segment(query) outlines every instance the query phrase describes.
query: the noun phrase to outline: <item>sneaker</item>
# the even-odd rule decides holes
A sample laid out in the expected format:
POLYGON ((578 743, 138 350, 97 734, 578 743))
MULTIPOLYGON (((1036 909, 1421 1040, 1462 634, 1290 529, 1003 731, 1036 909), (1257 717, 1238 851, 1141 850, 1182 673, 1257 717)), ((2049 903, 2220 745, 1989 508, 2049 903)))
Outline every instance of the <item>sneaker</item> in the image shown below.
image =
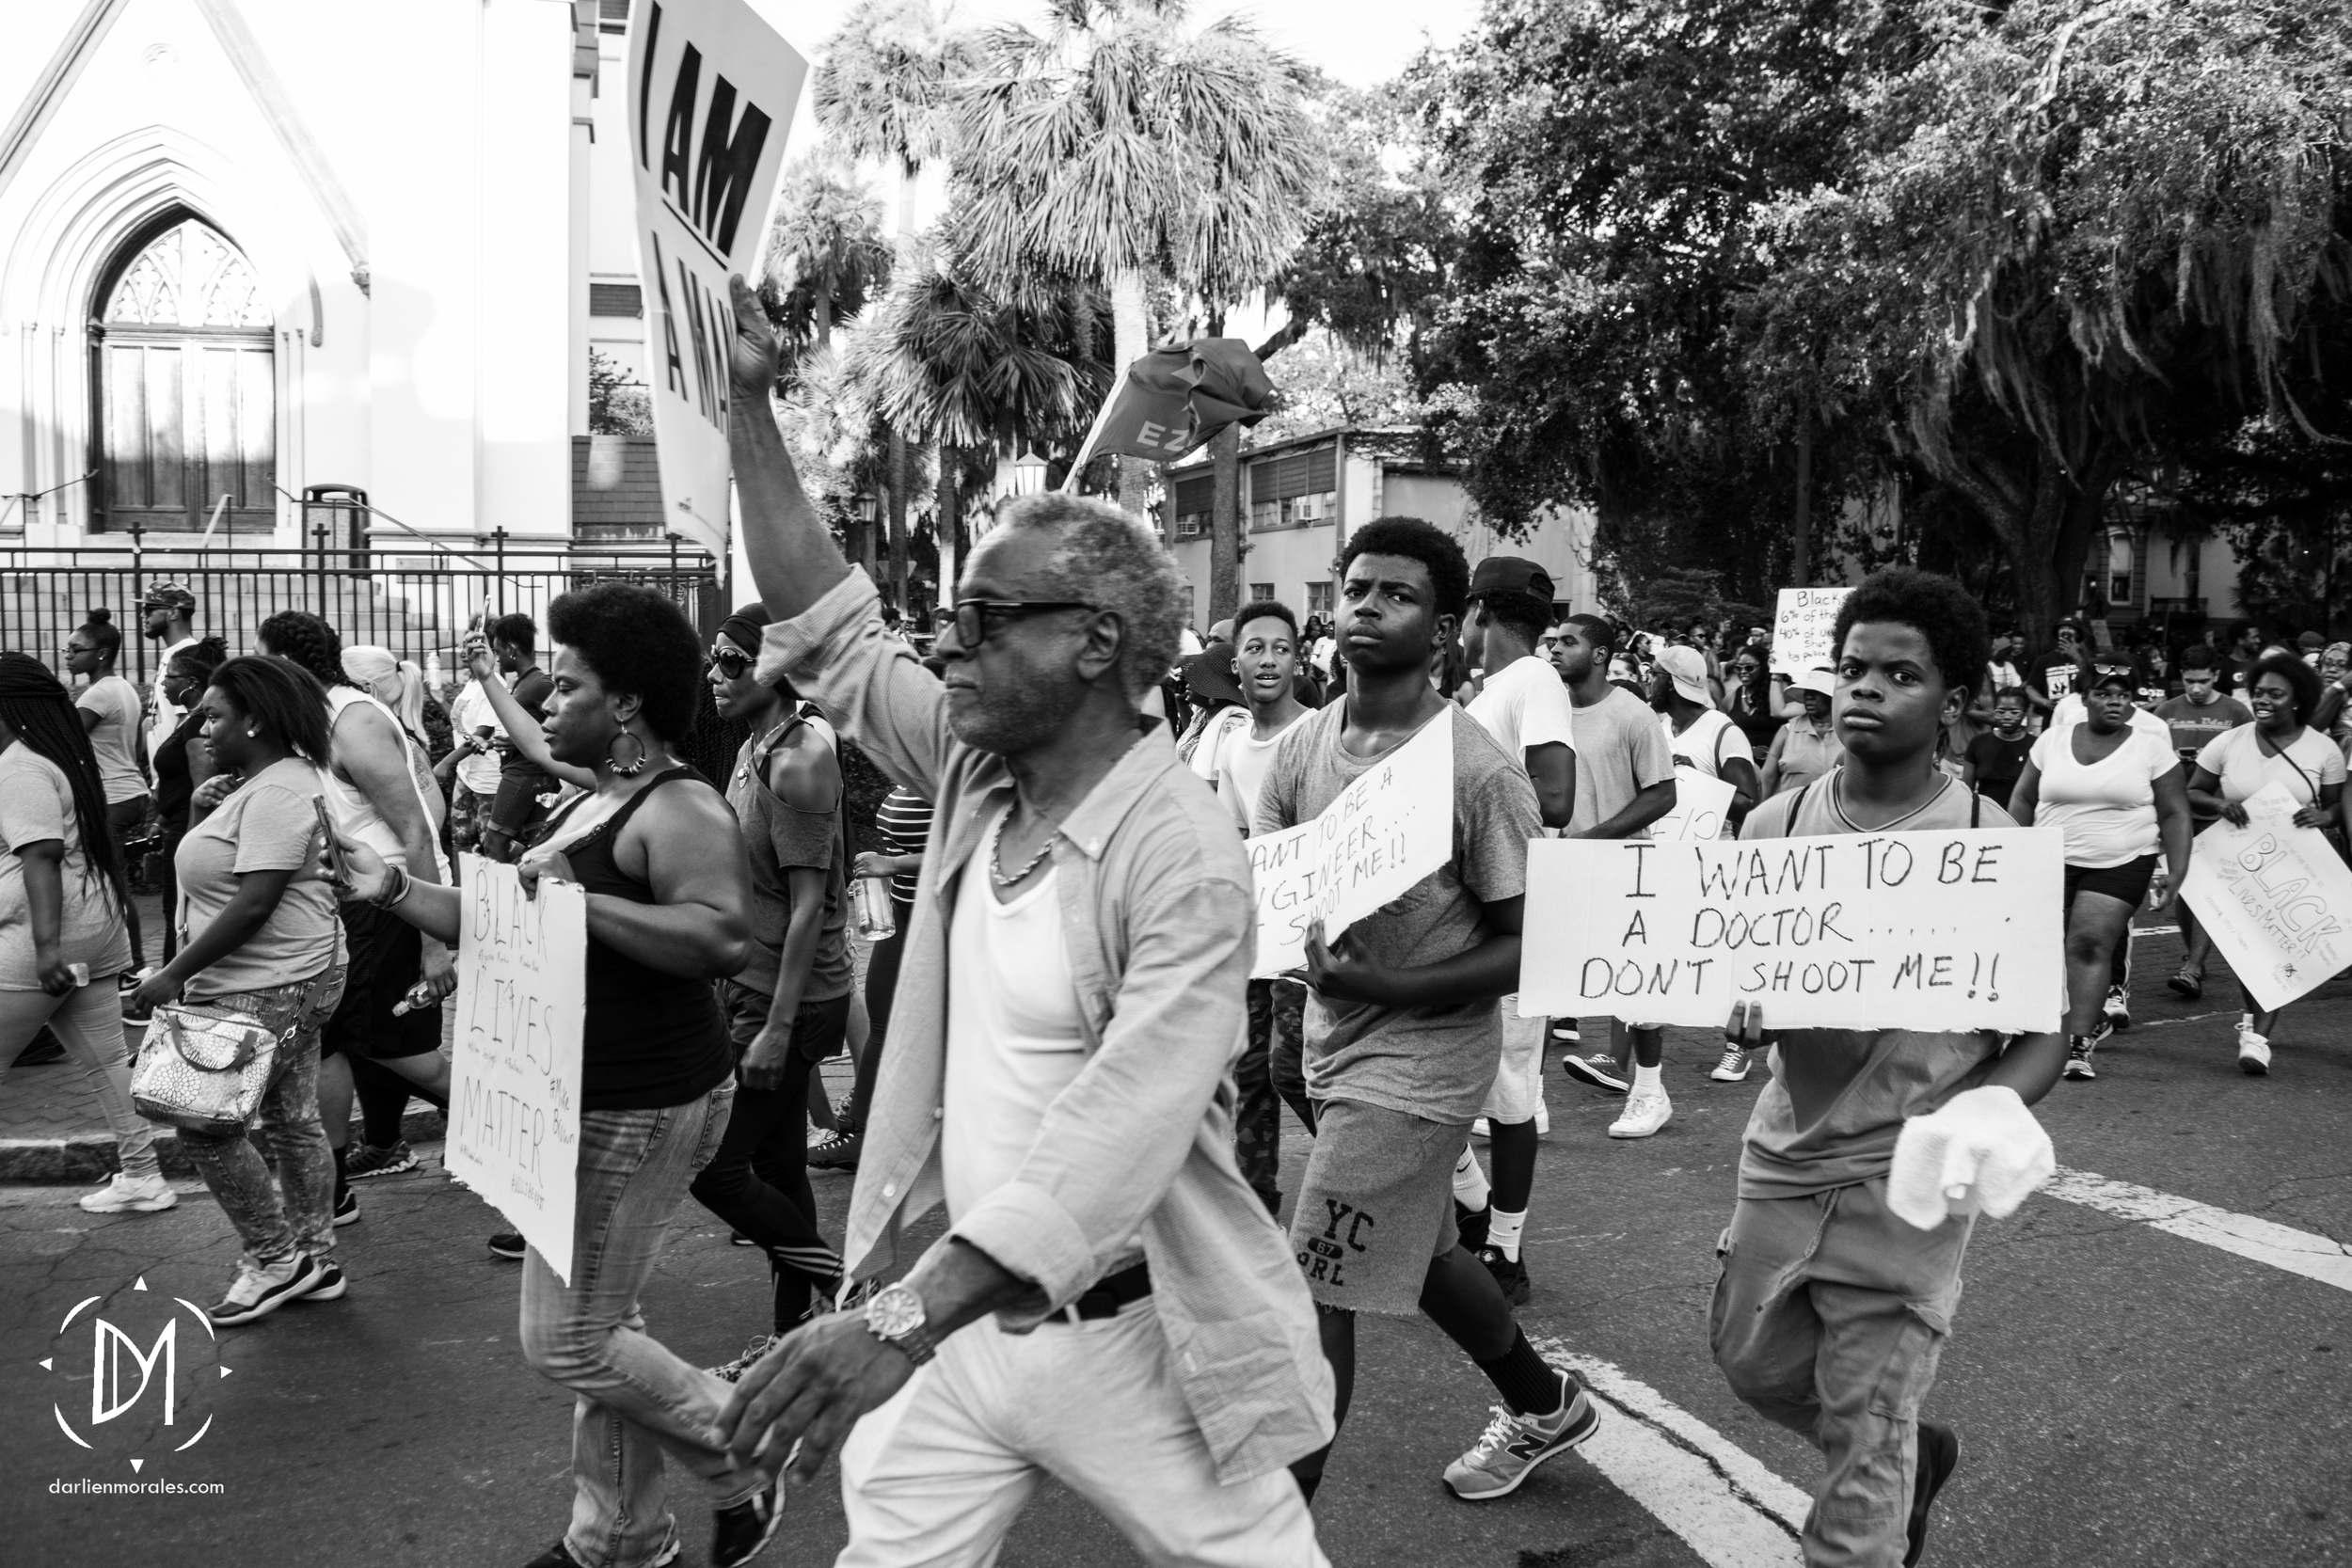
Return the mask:
POLYGON ((732 1360, 704 1370, 730 1384, 738 1382, 744 1372, 765 1356, 784 1337, 776 1333, 754 1336, 740 1354, 732 1360))
POLYGON ((739 1568, 757 1556, 773 1537, 781 1522, 782 1486, 780 1481, 771 1481, 745 1500, 715 1511, 710 1549, 712 1568, 739 1568))
POLYGON ((2185 964, 2167 980, 2168 988, 2184 998, 2191 1001, 2201 999, 2203 991, 2203 973, 2190 965, 2185 964))
POLYGON ((314 1301, 326 1301, 339 1299, 346 1294, 347 1280, 337 1263, 329 1259, 317 1262, 318 1283, 310 1290, 303 1293, 301 1299, 314 1301))
POLYGON ((1491 1126, 1489 1117, 1482 1116, 1474 1118, 1470 1131, 1470 1136, 1477 1139, 1491 1140, 1491 1126))
MULTIPOLYGON (((564 1541, 560 1538, 544 1552, 531 1560, 524 1568, 584 1568, 578 1559, 571 1555, 564 1541)), ((666 1568, 676 1561, 682 1552, 683 1540, 674 1533, 649 1562, 649 1568, 666 1568)))
POLYGON ((178 1203, 178 1196, 160 1175, 135 1179, 117 1171, 107 1186, 79 1197, 78 1204, 84 1211, 98 1213, 131 1212, 152 1212, 170 1209, 178 1203))
POLYGON ((1547 1104, 1539 1101, 1534 1119, 1538 1138, 1547 1137, 1550 1130, 1550 1120, 1547 1104))
POLYGON ((2237 1060, 2242 1071, 2249 1075, 2268 1075, 2272 1054, 2266 1037, 2255 1032, 2249 1024, 2241 1023, 2237 1033, 2237 1060))
POLYGON ((405 1172, 418 1167, 418 1159, 405 1140, 398 1140, 388 1148, 364 1144, 345 1156, 344 1170, 347 1180, 355 1180, 405 1172))
POLYGON ((854 1171, 857 1167, 863 1141, 863 1129, 852 1125, 845 1125, 845 1129, 834 1132, 808 1146, 806 1163, 812 1169, 854 1171))
POLYGON ((502 1259, 519 1260, 523 1259, 527 1250, 527 1243, 518 1232, 498 1232, 488 1238, 487 1246, 493 1254, 502 1259))
POLYGON ((1486 1207, 1472 1212, 1456 1199, 1454 1209, 1459 1244, 1475 1255, 1486 1246, 1491 1210, 1486 1207))
POLYGON ((355 1194, 346 1189, 334 1202, 332 1225, 339 1227, 358 1223, 362 1217, 355 1194))
POLYGON ((1537 1465, 1587 1440, 1599 1426, 1599 1411, 1581 1386, 1563 1372, 1564 1400, 1560 1410, 1549 1416, 1519 1415, 1503 1406, 1493 1406, 1493 1418, 1473 1448, 1447 1467, 1443 1480, 1455 1496, 1469 1501, 1503 1497, 1516 1490, 1537 1465))
POLYGON ((1902 1560, 1905 1568, 1915 1568, 1923 1555, 1930 1511, 1934 1500, 1956 1468, 1961 1449, 1957 1433, 1948 1426, 1922 1419, 1917 1423, 1916 1458, 1914 1497, 1907 1527, 1907 1549, 1902 1560))
POLYGON ((1649 1137, 1659 1132, 1671 1117, 1672 1108, 1669 1097, 1661 1088, 1645 1093, 1630 1095, 1621 1117, 1607 1129, 1609 1137, 1624 1139, 1649 1137))
POLYGON ((2068 1079, 2093 1080, 2097 1075, 2092 1065, 2092 1055, 2098 1043, 2097 1037, 2082 1035, 2069 1035, 2067 1056, 2063 1069, 2063 1076, 2068 1079))
POLYGON ((751 1247, 758 1244, 754 1239, 739 1230, 730 1230, 729 1245, 742 1247, 751 1247))
POLYGON ((1613 1057, 1606 1053, 1597 1053, 1586 1057, 1567 1055, 1562 1059, 1562 1068, 1573 1078, 1589 1085, 1613 1093, 1627 1093, 1630 1083, 1624 1075, 1624 1070, 1613 1057))
POLYGON ((217 1326, 233 1326, 258 1320, 314 1288, 319 1281, 319 1272, 307 1255, 298 1252, 273 1267, 262 1268, 243 1260, 222 1300, 208 1309, 210 1321, 217 1326))
POLYGON ((1708 1074, 1710 1080, 1723 1083, 1736 1083, 1744 1081, 1750 1069, 1750 1057, 1747 1052, 1735 1048, 1726 1048, 1717 1064, 1708 1074))
POLYGON ((2132 1023, 2128 992, 2123 986, 2109 986, 2103 1009, 2105 1019, 2116 1031, 2128 1030, 2132 1023))
POLYGON ((1570 1045, 1581 1045, 1581 1027, 1578 1020, 1552 1020, 1549 1037, 1554 1041, 1570 1045))
POLYGON ((1477 1255, 1511 1304, 1518 1307, 1527 1304, 1532 1293, 1532 1286, 1523 1259, 1507 1259, 1499 1246, 1486 1245, 1480 1248, 1477 1255))
POLYGON ((2116 1032, 2117 1026, 2111 1017, 2103 1014, 2094 1025, 2089 1037, 2093 1046, 2106 1044, 2116 1032))

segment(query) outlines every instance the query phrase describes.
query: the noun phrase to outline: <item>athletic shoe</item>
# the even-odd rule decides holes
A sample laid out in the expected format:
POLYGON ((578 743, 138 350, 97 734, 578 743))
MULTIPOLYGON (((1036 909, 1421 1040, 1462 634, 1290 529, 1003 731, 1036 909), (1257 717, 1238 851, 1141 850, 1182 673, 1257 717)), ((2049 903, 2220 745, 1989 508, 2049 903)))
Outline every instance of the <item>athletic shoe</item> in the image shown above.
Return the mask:
POLYGON ((705 1370, 725 1382, 734 1384, 753 1366, 765 1356, 771 1348, 782 1340, 783 1336, 764 1334, 753 1338, 739 1355, 729 1361, 705 1370))
POLYGON ((1708 1074, 1710 1081, 1725 1083, 1742 1082, 1748 1074, 1751 1065, 1748 1052, 1735 1048, 1726 1048, 1715 1068, 1708 1074))
POLYGON ((150 1212, 168 1210, 178 1203, 178 1196, 160 1175, 134 1179, 117 1171, 107 1186, 78 1198, 79 1207, 87 1212, 101 1213, 130 1212, 150 1212))
POLYGON ((2106 1044, 2116 1032, 2117 1026, 2111 1017, 2103 1014, 2095 1023, 2088 1037, 2094 1046, 2106 1044))
POLYGON ((2167 980, 2168 988, 2186 1000, 2201 1000, 2203 990, 2203 974, 2191 966, 2185 964, 2167 980))
POLYGON ((2241 1070, 2249 1075, 2268 1075, 2272 1053, 2266 1037, 2246 1024, 2241 1024, 2237 1033, 2237 1058, 2241 1070))
POLYGON ((207 1310, 211 1322, 217 1326, 233 1326, 258 1320, 318 1285, 320 1273, 307 1255, 297 1252, 277 1264, 264 1269, 242 1260, 223 1299, 207 1310))
POLYGON ((1478 1258, 1494 1278, 1508 1301, 1515 1306, 1526 1305, 1532 1293, 1532 1286, 1523 1259, 1507 1259, 1499 1246, 1486 1245, 1479 1249, 1478 1258))
POLYGON ((1599 1053, 1584 1057, 1567 1055, 1563 1057, 1561 1067, 1570 1076, 1587 1085, 1609 1092, 1622 1094, 1628 1092, 1630 1083, 1624 1075, 1624 1070, 1613 1056, 1606 1053, 1599 1053))
POLYGON ((358 1223, 362 1217, 355 1194, 346 1189, 335 1201, 333 1212, 333 1226, 340 1227, 358 1223))
POLYGON ((1492 1407, 1494 1417, 1473 1448, 1447 1467, 1443 1480, 1455 1496, 1466 1500, 1485 1500, 1508 1495, 1517 1489, 1539 1463, 1585 1442, 1598 1427, 1600 1412, 1581 1386, 1563 1372, 1564 1402, 1559 1411, 1548 1416, 1518 1415, 1502 1406, 1492 1407))
POLYGON ((329 1259, 318 1263, 318 1283, 310 1291, 303 1293, 301 1300, 325 1301, 340 1299, 346 1293, 347 1280, 337 1263, 329 1259))
POLYGON ((487 1244, 490 1251, 500 1258, 516 1260, 523 1259, 527 1250, 527 1244, 519 1232, 498 1232, 488 1238, 487 1244))
POLYGON ((2104 1005, 2104 1017, 2115 1031, 2128 1030, 2132 1023, 2128 992, 2123 986, 2109 986, 2104 1005))
POLYGON ((398 1140, 388 1148, 364 1144, 345 1156, 344 1170, 346 1180, 357 1180, 404 1172, 418 1167, 418 1159, 405 1140, 398 1140))
POLYGON ((1486 1246, 1491 1214, 1490 1207, 1472 1212, 1456 1199, 1454 1209, 1459 1244, 1472 1253, 1478 1253, 1486 1246))
POLYGON ((745 1500, 715 1511, 710 1549, 712 1568, 739 1568, 757 1556, 773 1537, 781 1522, 782 1486, 780 1481, 772 1481, 745 1500))
POLYGON ((1948 1426, 1922 1419, 1917 1424, 1916 1457, 1914 1497, 1907 1528, 1907 1549, 1902 1560, 1904 1568, 1915 1568, 1923 1555, 1930 1511, 1933 1502, 1956 1468, 1961 1448, 1956 1433, 1948 1426))
POLYGON ((1490 1118, 1483 1116, 1474 1118, 1470 1131, 1470 1137, 1490 1141, 1491 1137, 1490 1118))
POLYGON ((1653 1135, 1666 1124, 1672 1114, 1671 1101, 1661 1088, 1630 1095, 1621 1117, 1607 1129, 1609 1136, 1621 1139, 1643 1138, 1653 1135))
POLYGON ((2063 1076, 2068 1079, 2093 1080, 2097 1075, 2092 1065, 2092 1055, 2098 1043, 2096 1037, 2080 1035, 2069 1035, 2067 1055, 2063 1069, 2063 1076))
POLYGON ((730 1230, 729 1245, 743 1247, 751 1247, 758 1244, 754 1239, 738 1230, 730 1230))
MULTIPOLYGON (((570 1554, 564 1540, 560 1539, 544 1552, 531 1560, 524 1568, 583 1568, 579 1560, 570 1554)), ((682 1540, 674 1533, 650 1561, 649 1568, 666 1568, 676 1561, 682 1552, 682 1540)))
POLYGON ((1549 1035, 1553 1041, 1572 1045, 1581 1044, 1581 1029, 1579 1020, 1552 1020, 1549 1035))
POLYGON ((806 1164, 812 1168, 829 1170, 854 1171, 857 1167, 863 1141, 863 1128, 851 1125, 840 1131, 835 1131, 807 1147, 806 1164))
POLYGON ((1547 1103, 1539 1101, 1534 1119, 1537 1136, 1541 1138, 1549 1135, 1550 1129, 1550 1121, 1547 1103))

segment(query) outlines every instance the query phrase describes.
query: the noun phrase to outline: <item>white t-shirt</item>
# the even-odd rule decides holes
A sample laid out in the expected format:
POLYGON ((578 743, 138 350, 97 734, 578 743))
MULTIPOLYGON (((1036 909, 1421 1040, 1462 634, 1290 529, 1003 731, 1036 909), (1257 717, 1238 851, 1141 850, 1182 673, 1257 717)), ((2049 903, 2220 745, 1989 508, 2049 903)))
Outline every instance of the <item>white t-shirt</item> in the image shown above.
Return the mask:
POLYGON ((1078 1001, 1064 942, 1056 869, 1041 872, 1009 902, 999 902, 989 876, 1003 821, 999 818, 966 868, 951 916, 947 1038, 941 1137, 942 1170, 950 1221, 959 1220, 1016 1174, 1038 1135, 1046 1109, 1086 1065, 1078 1001))
MULTIPOLYGON (((502 737, 506 732, 479 680, 469 679, 452 702, 449 715, 454 737, 472 737, 479 726, 489 725, 494 736, 502 737)), ((496 796, 501 770, 501 758, 494 752, 477 752, 460 760, 455 770, 457 783, 477 796, 487 798, 496 796)))
POLYGON ((1221 709, 1208 718, 1197 737, 1189 762, 1191 769, 1214 787, 1218 777, 1224 746, 1235 731, 1247 732, 1252 722, 1247 706, 1236 705, 1221 709))
POLYGON ((2077 726, 2053 726, 2038 739, 2028 754, 2041 777, 2035 827, 2058 827, 2064 832, 2067 864, 2093 868, 2120 866, 2157 851, 2160 837, 2153 784, 2180 766, 2169 746, 2169 731, 2153 736, 2137 725, 2129 727, 2112 754, 2089 766, 2076 760, 2073 738, 2077 726))
POLYGON ((1753 761, 1753 752, 1744 734, 1721 710, 1709 709, 1701 712, 1685 731, 1676 732, 1671 716, 1660 715, 1672 755, 1678 764, 1685 763, 1710 778, 1721 778, 1723 763, 1733 759, 1753 761))
MULTIPOLYGON (((2071 694, 2058 701, 2051 711, 2044 734, 2086 721, 2087 717, 2086 704, 2080 694, 2071 694)), ((2169 748, 2170 744, 2170 729, 2167 723, 2135 704, 2130 712, 2128 722, 2133 732, 2153 735, 2169 748)))
POLYGON ((2278 782, 2298 804, 2315 803, 2320 789, 2347 780, 2346 757, 2328 736, 2309 727, 2281 754, 2268 754, 2261 748, 2257 724, 2243 724, 2227 731, 2205 745, 2197 757, 2195 766, 2217 775, 2222 800, 2233 804, 2249 799, 2267 782, 2278 782))
POLYGON ((1526 749, 1557 742, 1574 749, 1574 707, 1565 684, 1548 661, 1533 657, 1519 658, 1488 675, 1466 709, 1511 756, 1523 761, 1526 749))
POLYGON ((136 800, 151 793, 149 784, 136 757, 136 741, 143 721, 144 705, 135 687, 117 673, 96 678, 76 699, 76 708, 98 713, 100 721, 87 736, 98 766, 105 801, 110 805, 136 800))
POLYGON ((1234 729, 1225 736, 1216 766, 1215 786, 1245 836, 1249 836, 1254 821, 1258 796, 1275 752, 1283 738, 1314 710, 1308 708, 1264 741, 1255 738, 1254 720, 1234 729))

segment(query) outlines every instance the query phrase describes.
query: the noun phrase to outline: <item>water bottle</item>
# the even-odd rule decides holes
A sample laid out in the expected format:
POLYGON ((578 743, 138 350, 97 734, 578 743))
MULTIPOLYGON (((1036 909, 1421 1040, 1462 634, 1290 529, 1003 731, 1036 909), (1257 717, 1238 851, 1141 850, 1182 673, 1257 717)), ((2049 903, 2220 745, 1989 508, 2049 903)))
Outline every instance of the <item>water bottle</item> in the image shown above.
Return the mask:
POLYGON ((885 877, 862 877, 853 879, 850 892, 852 924, 855 935, 862 941, 876 942, 892 938, 897 932, 895 911, 885 877))

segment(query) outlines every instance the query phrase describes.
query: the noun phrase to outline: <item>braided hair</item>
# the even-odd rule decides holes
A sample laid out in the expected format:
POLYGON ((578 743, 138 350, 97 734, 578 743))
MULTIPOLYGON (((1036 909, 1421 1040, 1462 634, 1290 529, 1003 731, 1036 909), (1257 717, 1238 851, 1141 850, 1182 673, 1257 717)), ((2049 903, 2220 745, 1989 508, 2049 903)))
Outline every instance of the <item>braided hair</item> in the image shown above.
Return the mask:
POLYGON ((19 651, 0 652, 0 718, 22 743, 57 767, 69 780, 87 875, 96 874, 112 894, 120 911, 130 909, 130 897, 119 850, 110 830, 101 777, 86 728, 69 692, 42 662, 19 651))
POLYGON ((317 615, 305 611, 289 610, 273 614, 262 622, 257 630, 258 641, 266 644, 271 654, 305 669, 326 688, 340 686, 358 688, 342 668, 341 636, 317 615))

